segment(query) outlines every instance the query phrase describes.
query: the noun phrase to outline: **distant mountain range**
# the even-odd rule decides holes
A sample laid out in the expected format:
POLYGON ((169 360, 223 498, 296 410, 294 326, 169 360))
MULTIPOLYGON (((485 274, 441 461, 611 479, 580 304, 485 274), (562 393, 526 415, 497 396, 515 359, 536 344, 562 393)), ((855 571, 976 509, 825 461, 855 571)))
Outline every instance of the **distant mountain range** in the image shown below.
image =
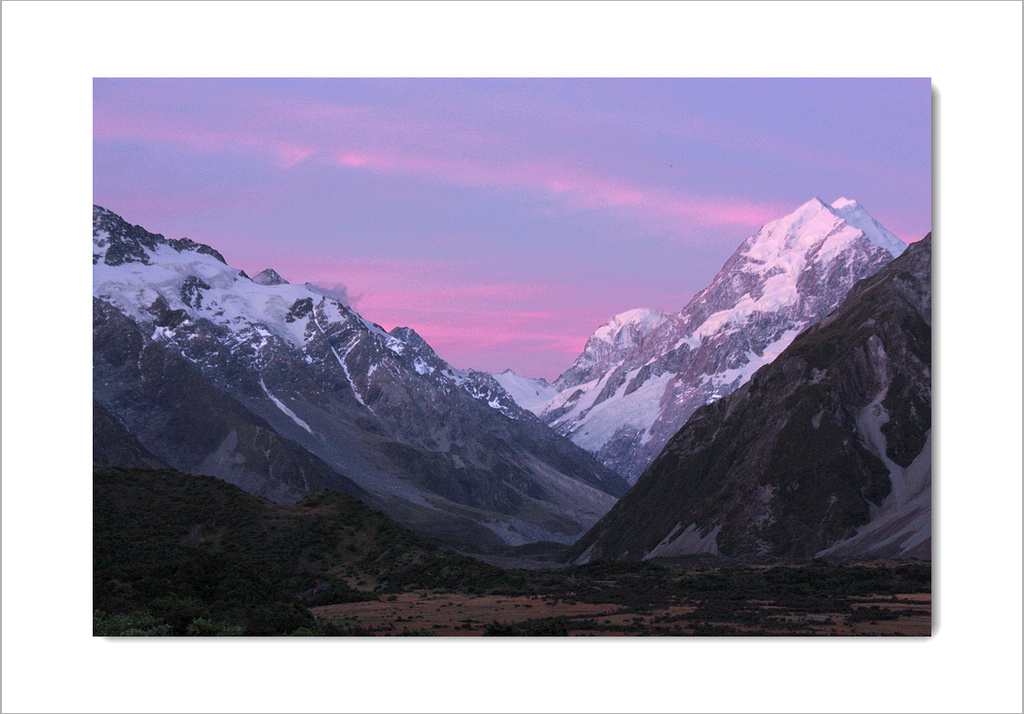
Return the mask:
POLYGON ((842 198, 828 205, 815 197, 789 215, 767 224, 740 245, 707 287, 676 314, 641 308, 617 315, 593 333, 573 365, 551 384, 514 375, 494 376, 520 404, 633 483, 696 409, 732 392, 782 352, 801 331, 836 307, 857 280, 871 275, 904 251, 906 245, 871 217, 858 202, 842 198))
POLYGON ((731 394, 697 410, 625 496, 598 524, 570 549, 568 557, 578 563, 600 558, 645 559, 702 553, 788 557, 835 556, 876 557, 931 557, 931 239, 930 234, 873 276, 857 283, 839 308, 795 338, 774 362, 758 370, 750 381, 731 394))
POLYGON ((493 548, 542 540, 572 543, 627 490, 626 481, 520 407, 490 374, 452 368, 412 329, 403 327, 387 332, 312 285, 291 285, 272 269, 251 277, 229 266, 215 249, 186 239, 172 240, 132 225, 106 209, 95 207, 93 231, 94 315, 94 459, 101 465, 162 467, 220 478, 271 500, 288 504, 322 488, 347 491, 423 535, 493 548))
POLYGON ((852 200, 812 200, 745 240, 708 286, 676 314, 640 308, 616 316, 593 333, 575 363, 552 383, 515 374, 453 369, 409 326, 387 331, 311 284, 293 285, 271 268, 251 277, 229 266, 215 249, 186 239, 169 240, 95 206, 93 231, 94 461, 98 466, 179 471, 220 478, 266 499, 290 505, 321 489, 343 491, 424 536, 496 552, 539 540, 564 544, 576 563, 601 558, 639 559, 707 553, 782 556, 927 556, 930 552, 930 237, 909 249, 852 200))

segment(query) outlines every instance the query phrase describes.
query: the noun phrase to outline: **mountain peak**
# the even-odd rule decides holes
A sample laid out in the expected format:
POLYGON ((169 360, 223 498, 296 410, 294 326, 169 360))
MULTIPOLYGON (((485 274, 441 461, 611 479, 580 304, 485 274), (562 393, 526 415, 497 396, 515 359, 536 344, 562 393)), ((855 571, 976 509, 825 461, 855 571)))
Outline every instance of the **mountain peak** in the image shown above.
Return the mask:
POLYGON ((274 270, 270 268, 268 268, 253 276, 252 281, 260 285, 269 286, 287 284, 291 284, 283 278, 274 270))
MULTIPOLYGON (((863 281, 824 320, 795 337, 771 364, 758 369, 747 386, 679 418, 682 425, 634 486, 600 522, 568 551, 567 559, 578 564, 598 558, 642 559, 712 552, 733 556, 807 557, 828 555, 865 557, 929 557, 931 528, 931 310, 930 245, 921 241, 863 281), (872 329, 863 329, 870 316, 872 329)), ((738 347, 749 351, 754 336, 749 331, 738 347)), ((874 250, 877 261, 888 257, 879 249, 874 250)))
POLYGON ((613 343, 620 342, 625 329, 631 327, 636 331, 645 335, 667 320, 665 315, 658 310, 647 308, 638 308, 617 314, 593 333, 592 338, 594 338, 613 343))
POLYGON ((828 204, 818 197, 814 197, 803 204, 790 214, 790 216, 794 216, 805 215, 809 213, 817 213, 830 208, 828 204))
POLYGON ((94 222, 93 304, 95 399, 152 453, 172 468, 221 477, 265 497, 288 503, 323 487, 344 489, 350 472, 373 504, 432 537, 468 542, 479 548, 541 540, 571 542, 612 506, 627 484, 589 455, 519 409, 498 382, 485 373, 453 369, 411 328, 397 327, 390 335, 340 302, 304 285, 286 284, 274 270, 264 270, 253 282, 183 242, 173 242, 129 225, 110 212, 97 210, 94 222), (125 360, 137 350, 155 358, 125 360))
POLYGON ((831 208, 836 209, 841 209, 845 208, 849 206, 858 206, 860 205, 857 201, 852 199, 848 199, 844 197, 840 197, 831 204, 831 208))
POLYGON ((904 243, 876 220, 855 200, 841 197, 829 205, 816 196, 788 215, 766 224, 740 248, 740 252, 757 264, 767 266, 796 261, 802 264, 807 257, 817 255, 817 259, 829 257, 862 236, 871 244, 888 252, 891 258, 900 255, 906 247, 904 243))
POLYGON ((220 253, 207 245, 195 242, 187 238, 167 239, 161 234, 151 233, 140 226, 131 224, 115 213, 98 205, 93 205, 93 264, 100 262, 114 267, 126 263, 138 263, 149 266, 151 256, 163 246, 169 247, 178 253, 189 252, 208 255, 226 266, 226 262, 220 253))
POLYGON ((415 345, 419 345, 425 343, 425 341, 413 328, 406 326, 395 326, 388 334, 402 341, 415 345))
POLYGON ((622 312, 594 332, 574 364, 553 383, 560 392, 541 413, 542 420, 593 453, 608 466, 634 480, 697 407, 726 396, 782 352, 801 330, 833 310, 857 281, 874 273, 902 251, 902 243, 873 219, 858 202, 843 197, 829 205, 816 196, 783 217, 767 223, 740 245, 705 289, 697 293, 681 311, 665 315, 651 309, 622 312))
POLYGON ((388 334, 408 347, 412 354, 422 357, 440 361, 440 359, 426 340, 416 332, 413 328, 405 326, 396 326, 388 334))

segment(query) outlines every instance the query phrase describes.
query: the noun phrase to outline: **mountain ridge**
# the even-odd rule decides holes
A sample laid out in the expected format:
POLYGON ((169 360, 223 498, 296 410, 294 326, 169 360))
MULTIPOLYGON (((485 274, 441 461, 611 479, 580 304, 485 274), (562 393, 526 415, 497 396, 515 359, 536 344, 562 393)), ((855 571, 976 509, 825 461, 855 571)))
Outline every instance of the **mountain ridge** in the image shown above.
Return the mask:
POLYGON ((931 241, 930 234, 874 275, 860 281, 840 307, 799 335, 774 362, 760 368, 751 380, 730 395, 696 410, 626 496, 569 550, 567 557, 577 563, 599 558, 645 559, 703 553, 784 557, 930 557, 931 519, 931 294, 930 271, 931 241))
POLYGON ((619 477, 519 407, 489 374, 450 367, 410 328, 396 328, 391 334, 334 298, 305 285, 292 285, 267 269, 258 282, 229 266, 214 249, 185 239, 174 241, 129 224, 105 208, 94 208, 94 388, 98 402, 165 463, 179 470, 229 478, 248 490, 285 502, 296 501, 312 489, 353 482, 377 499, 371 504, 427 536, 460 539, 482 547, 546 540, 570 543, 604 512, 627 487, 619 477), (290 462, 308 464, 301 472, 269 466, 288 452, 290 462), (197 408, 217 427, 210 429, 191 418, 197 408), (265 446, 276 456, 259 456, 265 446), (181 445, 166 441, 171 432, 181 445))

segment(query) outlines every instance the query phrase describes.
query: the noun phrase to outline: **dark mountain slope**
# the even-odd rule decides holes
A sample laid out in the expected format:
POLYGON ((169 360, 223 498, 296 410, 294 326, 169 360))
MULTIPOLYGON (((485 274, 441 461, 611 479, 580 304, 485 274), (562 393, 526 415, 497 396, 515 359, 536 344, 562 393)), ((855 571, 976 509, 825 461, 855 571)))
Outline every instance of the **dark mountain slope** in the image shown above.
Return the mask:
POLYGON ((93 464, 100 466, 122 466, 128 468, 164 468, 168 466, 149 451, 112 415, 100 404, 94 400, 93 405, 93 464))
POLYGON ((601 557, 636 559, 707 552, 735 555, 756 554, 804 558, 829 549, 830 555, 928 555, 930 546, 931 304, 930 235, 873 276, 858 283, 838 309, 797 337, 773 363, 760 369, 747 384, 729 396, 697 410, 624 498, 569 551, 568 557, 579 563, 601 557))
MULTIPOLYGON (((253 493, 277 501, 295 501, 304 493, 327 487, 367 497, 359 487, 306 450, 279 436, 270 424, 204 378, 191 362, 142 333, 136 324, 103 301, 94 299, 94 393, 100 402, 135 426, 134 436, 164 463, 185 472, 210 472, 253 493), (224 444, 234 445, 229 453, 224 444)), ((132 466, 128 463, 114 463, 108 459, 105 465, 132 466)))

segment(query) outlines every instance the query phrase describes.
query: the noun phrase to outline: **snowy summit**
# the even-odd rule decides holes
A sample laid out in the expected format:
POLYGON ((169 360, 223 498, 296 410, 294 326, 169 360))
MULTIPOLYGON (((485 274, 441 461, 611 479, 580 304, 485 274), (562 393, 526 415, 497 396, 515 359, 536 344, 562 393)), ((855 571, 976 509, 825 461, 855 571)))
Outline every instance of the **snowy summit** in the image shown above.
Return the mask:
POLYGON ((702 290, 679 312, 667 314, 644 308, 621 313, 594 331, 576 362, 552 384, 559 392, 543 407, 531 397, 529 409, 540 414, 542 419, 630 480, 635 480, 695 409, 734 391, 760 367, 774 360, 803 329, 835 308, 857 280, 869 276, 905 250, 905 245, 854 201, 843 197, 829 205, 815 197, 788 215, 768 223, 740 245, 706 289, 702 290))

